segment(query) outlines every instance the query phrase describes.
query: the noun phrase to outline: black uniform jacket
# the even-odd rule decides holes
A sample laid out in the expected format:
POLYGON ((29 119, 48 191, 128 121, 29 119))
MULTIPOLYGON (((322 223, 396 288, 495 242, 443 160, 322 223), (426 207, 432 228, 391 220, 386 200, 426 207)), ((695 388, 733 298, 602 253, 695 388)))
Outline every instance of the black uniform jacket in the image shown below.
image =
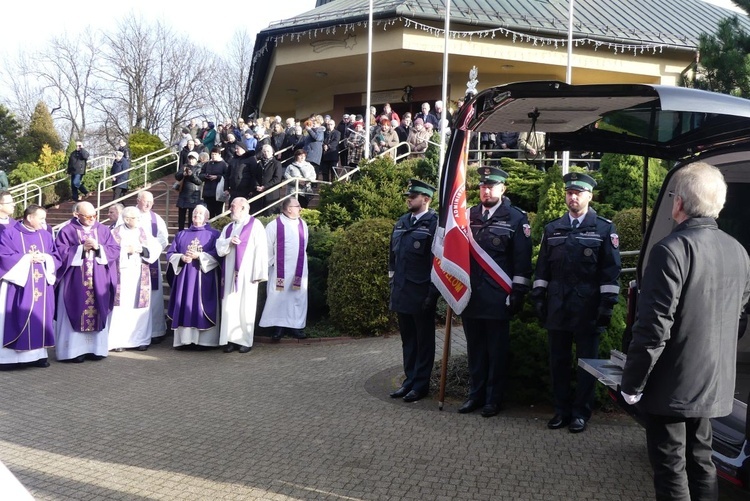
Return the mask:
POLYGON ((395 226, 391 237, 389 259, 389 272, 393 273, 391 285, 390 309, 395 312, 413 314, 421 312, 427 295, 436 293, 431 283, 431 272, 433 259, 432 244, 438 221, 438 217, 434 210, 430 210, 419 218, 413 227, 410 221, 413 214, 407 213, 400 217, 395 226))
MULTIPOLYGON (((512 281, 512 288, 514 292, 526 293, 530 289, 532 268, 531 263, 532 247, 529 222, 525 212, 511 205, 510 200, 504 197, 501 204, 487 221, 481 220, 484 209, 481 205, 473 206, 469 212, 471 230, 475 240, 503 270, 512 281)), ((485 318, 508 319, 510 315, 506 308, 507 293, 480 265, 472 255, 471 262, 471 300, 461 315, 471 318, 485 318)))
POLYGON ((598 314, 605 311, 611 315, 612 308, 618 301, 619 286, 618 280, 621 269, 619 249, 619 238, 612 222, 599 216, 590 207, 583 220, 575 231, 571 227, 570 218, 568 214, 548 224, 545 228, 537 261, 532 300, 538 302, 546 301, 547 313, 545 328, 552 330, 572 330, 595 331, 598 314))
POLYGON ((735 380, 736 350, 740 314, 750 295, 750 261, 744 248, 733 238, 720 230, 713 218, 695 218, 686 220, 652 248, 642 280, 636 320, 634 324, 621 385, 622 391, 630 395, 643 394, 638 406, 641 411, 659 415, 690 417, 720 417, 732 412, 735 380))

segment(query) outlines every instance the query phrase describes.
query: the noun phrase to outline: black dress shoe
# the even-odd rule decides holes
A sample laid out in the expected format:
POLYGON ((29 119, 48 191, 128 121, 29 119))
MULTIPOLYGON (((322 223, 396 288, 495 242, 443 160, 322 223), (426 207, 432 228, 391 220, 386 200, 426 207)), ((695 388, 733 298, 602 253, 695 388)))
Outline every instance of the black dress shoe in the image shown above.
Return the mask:
POLYGON ((137 351, 147 351, 149 347, 149 345, 141 345, 136 348, 137 351))
POLYGON ((105 358, 104 356, 90 353, 85 355, 84 355, 87 360, 95 361, 99 361, 105 358))
POLYGON ((580 433, 584 431, 586 427, 586 421, 581 418, 575 418, 570 422, 569 429, 570 433, 580 433))
POLYGON ((406 387, 402 386, 401 387, 394 391, 389 394, 390 398, 402 398, 407 395, 410 391, 410 389, 406 387))
POLYGON ((469 399, 458 409, 458 413, 470 413, 484 406, 483 402, 477 400, 469 399))
POLYGON ((223 349, 223 352, 226 353, 230 353, 232 352, 236 349, 236 345, 232 343, 228 343, 223 349))
POLYGON ((165 335, 162 336, 154 337, 151 338, 151 344, 160 344, 165 339, 165 335))
POLYGON ((28 366, 33 367, 46 368, 50 366, 50 363, 49 363, 47 358, 43 358, 32 362, 28 363, 28 366))
POLYGON ((252 349, 252 347, 248 346, 240 346, 238 350, 239 353, 247 353, 251 351, 252 349))
POLYGON ((486 417, 491 417, 497 415, 500 411, 500 406, 497 404, 487 404, 482 408, 481 415, 481 416, 486 417))
POLYGON ((70 363, 83 363, 85 360, 85 355, 81 355, 79 356, 69 360, 70 363))
POLYGON ((422 399, 423 398, 427 395, 427 392, 419 392, 415 390, 411 390, 410 392, 406 394, 403 398, 404 402, 411 403, 411 402, 415 402, 422 399))
POLYGON ((548 421, 547 426, 550 429, 559 429, 568 426, 570 422, 570 417, 565 417, 560 414, 556 414, 548 421))

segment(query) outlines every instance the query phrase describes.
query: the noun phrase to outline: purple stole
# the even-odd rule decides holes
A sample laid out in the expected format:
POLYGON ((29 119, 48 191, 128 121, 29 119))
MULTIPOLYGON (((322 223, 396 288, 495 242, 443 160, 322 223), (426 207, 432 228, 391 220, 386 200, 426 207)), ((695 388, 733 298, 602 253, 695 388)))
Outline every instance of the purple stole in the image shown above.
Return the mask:
MULTIPOLYGON (((239 237, 241 241, 239 245, 236 246, 235 255, 235 263, 233 277, 234 286, 233 291, 237 291, 237 279, 242 261, 243 260, 250 234, 255 221, 254 217, 250 216, 249 220, 240 233, 239 237)), ((230 238, 233 225, 239 223, 232 223, 234 224, 226 226, 224 238, 230 238)))
MULTIPOLYGON (((283 291, 285 283, 285 231, 283 222, 279 216, 276 223, 277 228, 276 271, 277 269, 276 288, 277 291, 283 291)), ((304 227, 302 221, 298 218, 298 228, 299 246, 295 273, 292 285, 293 290, 301 289, 305 252, 304 227)))
MULTIPOLYGON (((48 329, 47 322, 49 318, 46 314, 47 298, 48 289, 45 277, 44 263, 30 263, 29 280, 25 287, 18 287, 20 294, 15 298, 9 297, 6 314, 13 309, 18 313, 23 314, 27 309, 26 318, 21 325, 6 315, 5 328, 3 334, 3 347, 18 350, 29 350, 51 346, 55 344, 50 331, 48 338, 48 329), (37 310, 42 309, 42 314, 37 310)), ((39 234, 40 249, 33 243, 27 245, 24 232, 19 230, 19 239, 21 243, 21 247, 25 253, 31 253, 38 250, 44 254, 52 250, 44 248, 44 240, 39 234)), ((44 230, 36 230, 40 233, 44 230)), ((36 239, 31 237, 32 242, 36 239)))
MULTIPOLYGON (((149 265, 149 270, 151 278, 151 290, 158 290, 159 278, 159 258, 149 265)), ((151 209, 150 213, 151 217, 151 229, 152 235, 155 239, 157 237, 158 231, 157 221, 155 213, 151 209)))
MULTIPOLYGON (((138 299, 136 308, 145 308, 149 306, 150 300, 150 293, 149 282, 151 278, 149 271, 149 265, 141 261, 141 273, 138 290, 138 299)), ((120 296, 121 288, 121 272, 118 259, 118 282, 115 295, 114 306, 121 306, 120 296)), ((119 225, 112 232, 114 238, 119 245, 121 242, 120 232, 124 225, 119 225)), ((147 246, 147 238, 144 230, 139 226, 139 240, 142 246, 147 246)))
MULTIPOLYGON (((96 306, 96 301, 93 282, 94 276, 94 259, 95 251, 83 251, 82 283, 80 285, 85 295, 85 301, 81 313, 79 325, 72 326, 79 332, 94 332, 99 330, 99 312, 96 306)), ((85 240, 89 235, 98 240, 98 234, 92 226, 90 233, 84 232, 82 228, 75 228, 80 244, 83 244, 85 240)))

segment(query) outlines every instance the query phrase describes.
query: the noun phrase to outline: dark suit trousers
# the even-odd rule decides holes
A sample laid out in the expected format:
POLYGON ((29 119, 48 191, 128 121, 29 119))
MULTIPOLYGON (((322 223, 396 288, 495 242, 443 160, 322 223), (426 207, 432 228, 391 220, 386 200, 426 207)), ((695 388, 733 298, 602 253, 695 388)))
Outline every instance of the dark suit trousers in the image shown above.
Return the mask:
POLYGON ((711 459, 712 451, 712 430, 709 418, 688 418, 645 414, 648 454, 654 473, 654 484, 657 500, 714 501, 718 499, 718 486, 715 467, 711 459))
POLYGON ((468 359, 470 376, 470 399, 490 404, 502 405, 507 379, 508 356, 510 346, 509 319, 491 319, 462 317, 463 326, 467 344, 468 359))
POLYGON ((598 358, 599 335, 597 331, 581 332, 549 330, 548 335, 553 399, 556 413, 566 417, 581 418, 588 422, 591 416, 594 402, 596 379, 582 368, 576 366, 577 381, 575 395, 573 399, 571 394, 572 350, 572 342, 576 342, 576 354, 578 358, 598 358))
POLYGON ((417 314, 398 313, 398 320, 402 343, 404 372, 406 376, 402 386, 421 393, 427 393, 429 389, 430 378, 435 358, 435 308, 430 308, 417 314))

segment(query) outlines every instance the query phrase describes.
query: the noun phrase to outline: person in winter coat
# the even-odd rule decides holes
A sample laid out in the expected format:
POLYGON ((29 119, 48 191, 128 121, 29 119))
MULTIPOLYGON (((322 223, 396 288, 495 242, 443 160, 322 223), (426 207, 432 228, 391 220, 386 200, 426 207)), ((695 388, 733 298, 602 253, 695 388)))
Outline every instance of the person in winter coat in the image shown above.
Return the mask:
POLYGON ((312 186, 310 182, 316 180, 316 173, 313 165, 306 161, 306 153, 300 149, 295 152, 294 161, 286 167, 284 174, 284 180, 294 178, 301 179, 296 183, 291 183, 287 185, 287 194, 296 195, 302 207, 306 208, 313 195, 312 186))
POLYGON ((176 183, 179 187, 177 200, 176 204, 178 209, 178 230, 181 232, 192 219, 192 211, 200 202, 200 198, 201 186, 203 182, 200 177, 200 168, 198 164, 199 154, 195 152, 189 152, 187 163, 181 170, 175 174, 176 183))
POLYGON ((128 191, 129 172, 130 164, 129 159, 125 158, 124 154, 120 149, 115 152, 115 159, 113 162, 110 173, 112 175, 116 175, 116 177, 112 179, 113 193, 113 201, 123 196, 128 191))
POLYGON ((320 167, 323 150, 323 144, 325 129, 322 124, 322 116, 318 115, 305 122, 302 140, 298 142, 296 148, 298 149, 303 148, 307 156, 307 161, 314 165, 317 170, 320 167))

